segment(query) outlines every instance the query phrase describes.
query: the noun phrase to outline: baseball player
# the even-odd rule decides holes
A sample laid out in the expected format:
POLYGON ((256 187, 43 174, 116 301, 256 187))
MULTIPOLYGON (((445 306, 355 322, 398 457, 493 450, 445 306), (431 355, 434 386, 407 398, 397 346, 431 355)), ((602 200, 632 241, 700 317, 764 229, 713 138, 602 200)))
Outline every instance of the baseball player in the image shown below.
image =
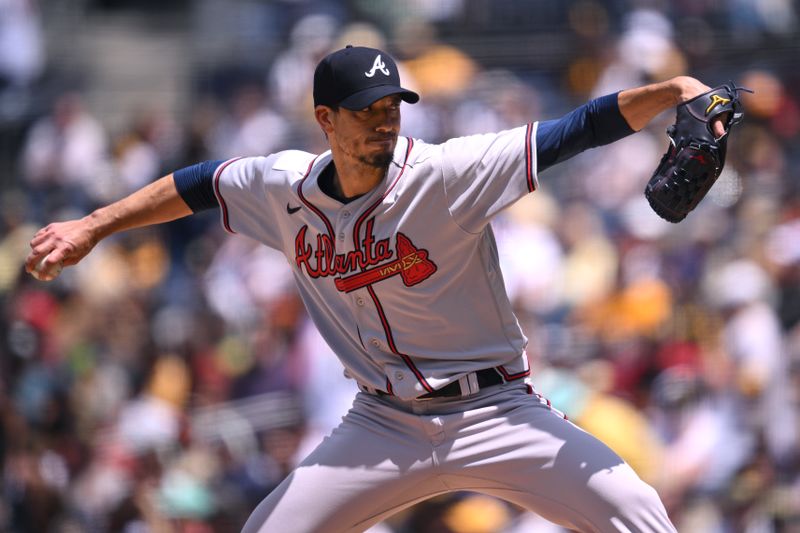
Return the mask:
POLYGON ((249 236, 286 254, 308 313, 360 390, 342 422, 254 511, 244 527, 244 532, 358 532, 417 502, 451 491, 477 491, 513 502, 567 528, 583 531, 675 531, 658 496, 615 452, 570 422, 531 386, 524 337, 505 292, 490 220, 513 202, 538 188, 538 172, 583 150, 612 142, 640 129, 659 113, 709 89, 699 81, 683 77, 594 99, 559 120, 528 124, 507 131, 453 139, 437 146, 399 135, 401 102, 416 103, 420 96, 401 87, 396 63, 382 50, 349 46, 321 60, 314 75, 314 115, 331 148, 320 156, 294 150, 263 156, 206 162, 174 172, 124 199, 80 219, 46 226, 34 236, 25 269, 47 280, 59 266, 76 264, 103 238, 118 231, 172 220, 204 209, 219 208, 224 230, 249 236))

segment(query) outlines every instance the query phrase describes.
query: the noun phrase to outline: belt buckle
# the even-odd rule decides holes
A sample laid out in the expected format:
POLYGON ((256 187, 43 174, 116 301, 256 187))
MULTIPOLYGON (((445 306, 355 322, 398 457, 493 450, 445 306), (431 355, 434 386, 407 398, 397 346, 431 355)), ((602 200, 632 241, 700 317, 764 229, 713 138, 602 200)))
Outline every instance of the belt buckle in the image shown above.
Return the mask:
POLYGON ((461 390, 461 397, 465 397, 470 396, 476 394, 480 391, 481 387, 479 385, 477 372, 472 372, 462 377, 458 380, 461 390))
MULTIPOLYGON (((414 400, 424 401, 431 400, 435 398, 455 398, 459 397, 464 398, 477 394, 482 388, 479 383, 479 378, 478 373, 482 371, 475 371, 467 374, 461 377, 455 382, 449 383, 442 388, 418 397, 414 400), (435 395, 446 388, 454 385, 457 383, 460 390, 460 394, 444 395, 435 395)), ((498 384, 503 382, 502 377, 498 384)))

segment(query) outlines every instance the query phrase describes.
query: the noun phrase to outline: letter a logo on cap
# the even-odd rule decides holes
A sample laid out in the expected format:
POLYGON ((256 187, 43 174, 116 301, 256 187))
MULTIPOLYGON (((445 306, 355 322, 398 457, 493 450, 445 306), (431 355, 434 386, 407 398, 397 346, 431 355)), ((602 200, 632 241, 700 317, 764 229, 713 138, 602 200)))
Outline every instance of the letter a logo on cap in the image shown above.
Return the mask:
POLYGON ((375 59, 372 67, 370 71, 364 73, 366 77, 371 78, 375 75, 377 69, 378 70, 388 77, 390 73, 386 68, 386 66, 382 59, 380 53, 375 59))

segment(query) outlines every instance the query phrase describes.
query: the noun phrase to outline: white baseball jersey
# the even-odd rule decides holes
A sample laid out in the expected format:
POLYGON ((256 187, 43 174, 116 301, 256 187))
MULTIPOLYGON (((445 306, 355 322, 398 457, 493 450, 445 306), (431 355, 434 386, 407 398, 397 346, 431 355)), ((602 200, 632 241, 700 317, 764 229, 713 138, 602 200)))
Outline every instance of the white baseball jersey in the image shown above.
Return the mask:
POLYGON ((474 371, 494 367, 509 381, 529 375, 524 349, 527 344, 504 289, 493 233, 489 224, 493 216, 537 187, 535 135, 536 123, 502 132, 453 139, 436 146, 411 138, 399 138, 386 178, 372 192, 345 204, 325 194, 317 183, 321 172, 331 161, 330 151, 318 156, 299 151, 286 151, 268 156, 230 160, 219 166, 214 176, 214 189, 221 208, 222 223, 227 231, 246 235, 283 252, 291 265, 301 296, 316 326, 345 366, 347 374, 363 385, 411 400, 474 371))

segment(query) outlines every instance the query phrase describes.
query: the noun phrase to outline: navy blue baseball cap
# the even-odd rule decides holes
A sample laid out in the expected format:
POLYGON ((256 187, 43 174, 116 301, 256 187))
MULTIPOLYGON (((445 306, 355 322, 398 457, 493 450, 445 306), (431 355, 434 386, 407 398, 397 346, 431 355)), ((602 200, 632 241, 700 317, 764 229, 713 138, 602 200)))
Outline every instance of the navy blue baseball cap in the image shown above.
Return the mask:
POLYGON ((397 94, 406 102, 414 104, 419 100, 419 94, 400 86, 400 80, 397 66, 392 58, 386 53, 378 49, 349 46, 332 53, 321 60, 315 69, 313 91, 314 105, 325 105, 331 107, 341 106, 351 110, 358 110, 366 108, 374 102, 388 95, 397 94))

